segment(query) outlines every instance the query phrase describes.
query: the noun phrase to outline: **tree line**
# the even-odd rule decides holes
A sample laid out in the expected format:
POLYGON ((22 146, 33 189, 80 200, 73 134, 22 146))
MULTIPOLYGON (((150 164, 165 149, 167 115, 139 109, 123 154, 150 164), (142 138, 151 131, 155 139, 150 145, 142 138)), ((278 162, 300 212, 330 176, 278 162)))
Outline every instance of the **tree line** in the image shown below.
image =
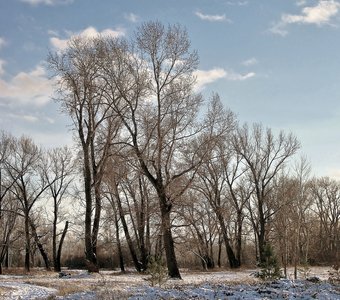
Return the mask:
POLYGON ((273 246, 283 265, 298 265, 304 262, 334 262, 338 260, 340 183, 328 178, 310 178, 310 168, 305 158, 293 164, 292 160, 301 146, 294 135, 281 132, 276 133, 260 124, 239 124, 234 113, 224 107, 217 93, 206 99, 195 88, 195 71, 198 65, 198 54, 191 49, 189 37, 185 29, 179 25, 164 25, 158 22, 148 22, 141 25, 130 39, 120 37, 72 38, 65 50, 49 54, 48 64, 57 81, 58 101, 63 111, 72 121, 74 137, 74 152, 64 147, 48 151, 37 147, 31 139, 24 137, 18 139, 3 133, 0 144, 1 195, 0 214, 2 244, 0 262, 5 264, 11 245, 16 245, 16 239, 24 237, 25 268, 29 271, 33 243, 40 252, 46 267, 50 267, 49 257, 52 250, 54 270, 60 270, 62 246, 70 224, 74 223, 75 215, 82 218, 84 253, 88 270, 99 272, 100 256, 105 234, 111 232, 108 239, 114 243, 122 272, 129 260, 138 272, 147 270, 150 259, 165 259, 170 278, 181 278, 178 260, 189 254, 195 256, 204 269, 225 265, 238 269, 246 260, 262 263, 267 260, 267 246, 273 246), (66 219, 65 210, 71 210, 65 202, 78 202, 77 210, 66 219), (42 232, 47 236, 52 236, 48 243, 43 243, 42 232), (47 218, 39 220, 48 207, 47 218), (19 222, 23 232, 15 230, 19 222), (129 258, 123 250, 124 246, 128 249, 129 258))

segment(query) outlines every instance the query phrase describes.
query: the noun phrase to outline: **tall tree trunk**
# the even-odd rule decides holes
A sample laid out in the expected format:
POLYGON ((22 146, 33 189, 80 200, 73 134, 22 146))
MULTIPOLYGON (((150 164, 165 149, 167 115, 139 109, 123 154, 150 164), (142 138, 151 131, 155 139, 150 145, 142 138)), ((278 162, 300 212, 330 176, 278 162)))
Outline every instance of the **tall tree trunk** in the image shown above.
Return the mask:
POLYGON ((69 222, 67 221, 66 220, 65 226, 63 230, 61 238, 59 242, 58 251, 57 250, 56 260, 54 262, 54 269, 56 272, 60 272, 61 270, 61 255, 63 243, 68 229, 69 222))
POLYGON ((92 234, 92 246, 94 255, 97 257, 97 243, 99 231, 100 224, 101 208, 101 199, 99 183, 96 183, 95 190, 95 213, 93 221, 92 234))
POLYGON ((120 219, 122 223, 124 232, 128 245, 133 262, 135 267, 138 272, 142 272, 141 267, 139 262, 137 256, 129 231, 125 218, 120 198, 118 194, 118 188, 116 185, 116 192, 117 190, 116 196, 118 209, 120 217, 120 219))
POLYGON ((240 267, 240 263, 238 259, 236 258, 233 250, 230 244, 226 226, 224 220, 224 219, 221 213, 218 209, 215 209, 215 211, 217 215, 221 229, 223 238, 225 245, 230 268, 236 268, 240 267))
POLYGON ((166 259, 167 263, 168 273, 171 278, 175 278, 182 279, 179 271, 175 252, 174 243, 171 230, 171 218, 170 220, 171 205, 167 204, 167 200, 165 195, 159 195, 160 206, 162 223, 162 229, 164 245, 166 255, 166 259))
POLYGON ((242 216, 242 212, 238 211, 237 214, 237 228, 236 245, 236 256, 239 263, 239 266, 241 266, 241 261, 242 243, 242 221, 243 223, 242 216))
POLYGON ((260 264, 266 263, 266 256, 265 251, 266 247, 265 230, 266 222, 263 210, 263 200, 259 199, 260 197, 259 195, 258 197, 259 201, 258 199, 259 227, 258 239, 259 255, 259 260, 260 264))
POLYGON ((26 272, 30 272, 30 250, 31 246, 30 239, 29 222, 29 218, 28 213, 29 212, 25 211, 25 218, 24 222, 25 228, 25 268, 26 272))
POLYGON ((115 222, 115 229, 117 245, 117 249, 119 260, 119 264, 121 271, 121 272, 125 272, 124 259, 122 251, 120 239, 120 235, 119 231, 120 231, 119 227, 119 223, 116 211, 114 216, 115 222))
POLYGON ((39 237, 36 230, 36 226, 35 225, 31 219, 29 219, 30 226, 32 230, 32 234, 34 238, 34 240, 44 261, 45 267, 46 270, 50 270, 50 262, 47 254, 43 246, 43 245, 40 241, 39 237))
POLYGON ((85 197, 86 206, 85 211, 85 253, 88 264, 88 270, 92 272, 99 272, 96 255, 93 251, 92 230, 92 196, 91 179, 90 158, 87 149, 84 149, 84 175, 85 197))
POLYGON ((57 227, 58 211, 57 200, 58 199, 54 198, 54 203, 53 222, 53 226, 52 245, 52 253, 53 257, 54 271, 59 272, 59 271, 56 265, 57 257, 57 227))

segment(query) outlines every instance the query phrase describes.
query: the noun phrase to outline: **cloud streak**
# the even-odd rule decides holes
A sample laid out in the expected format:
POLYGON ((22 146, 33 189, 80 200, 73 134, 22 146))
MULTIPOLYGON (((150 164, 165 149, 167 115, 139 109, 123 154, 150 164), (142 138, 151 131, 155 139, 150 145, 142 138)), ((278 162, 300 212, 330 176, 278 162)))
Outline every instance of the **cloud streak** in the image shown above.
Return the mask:
POLYGON ((21 2, 23 2, 33 6, 42 5, 53 6, 63 4, 61 5, 68 4, 69 4, 73 2, 75 0, 21 0, 21 2))
POLYGON ((210 84, 218 80, 223 79, 230 81, 243 81, 251 78, 257 75, 253 72, 251 72, 244 74, 237 73, 231 70, 228 71, 222 68, 213 68, 213 69, 205 71, 201 70, 198 70, 194 72, 194 77, 195 75, 197 80, 196 83, 196 90, 200 90, 204 89, 206 85, 210 84))
POLYGON ((204 14, 196 10, 195 15, 198 17, 202 20, 206 21, 215 22, 225 22, 231 23, 232 21, 230 19, 226 18, 225 14, 221 15, 214 15, 204 14))

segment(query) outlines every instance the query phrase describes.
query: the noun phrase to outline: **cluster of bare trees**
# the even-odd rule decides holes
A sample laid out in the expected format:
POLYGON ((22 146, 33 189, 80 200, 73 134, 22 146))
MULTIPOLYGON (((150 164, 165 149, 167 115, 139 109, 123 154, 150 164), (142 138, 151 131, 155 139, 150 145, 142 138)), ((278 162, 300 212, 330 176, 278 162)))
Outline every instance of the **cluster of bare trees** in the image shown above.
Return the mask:
POLYGON ((61 251, 68 225, 67 221, 63 232, 59 232, 58 226, 62 218, 59 212, 59 208, 72 179, 72 154, 67 148, 59 148, 49 151, 45 151, 34 144, 30 138, 25 137, 17 138, 2 132, 0 139, 0 149, 1 153, 0 170, 0 221, 1 225, 0 232, 1 236, 0 253, 0 265, 9 266, 9 252, 20 251, 23 247, 25 255, 24 265, 26 270, 30 271, 31 261, 31 255, 37 248, 42 256, 47 270, 51 267, 50 261, 45 248, 43 240, 51 237, 53 250, 53 263, 55 271, 60 270, 61 251), (52 229, 44 234, 42 230, 38 235, 37 224, 41 225, 40 219, 45 209, 50 209, 51 217, 50 223, 52 229))
POLYGON ((132 263, 137 271, 146 270, 151 257, 165 258, 170 277, 180 278, 178 259, 193 255, 205 269, 225 265, 225 257, 230 268, 237 268, 246 261, 264 262, 266 258, 266 245, 273 245, 285 266, 310 261, 328 261, 337 259, 339 242, 340 183, 327 178, 309 179, 308 164, 303 160, 294 167, 291 160, 301 146, 293 135, 280 132, 276 134, 260 125, 239 125, 234 114, 223 106, 217 94, 213 94, 207 102, 195 89, 195 72, 198 62, 197 53, 190 49, 190 42, 185 30, 179 24, 166 27, 157 22, 149 22, 142 25, 131 39, 99 37, 91 39, 73 38, 65 51, 50 54, 48 62, 58 81, 59 101, 65 113, 72 119, 77 152, 73 160, 67 148, 44 151, 27 138, 16 139, 3 134, 0 143, 0 197, 1 246, 0 262, 5 264, 10 249, 17 246, 16 239, 25 236, 25 267, 29 271, 32 244, 38 248, 46 266, 50 266, 49 257, 52 256, 55 270, 60 270, 62 246, 70 224, 65 218, 65 209, 72 213, 72 226, 76 226, 76 218, 80 216, 85 255, 88 269, 98 272, 101 252, 107 244, 114 244, 113 253, 119 257, 120 269, 124 271, 126 263, 132 263), (77 202, 77 211, 63 202, 77 202), (49 210, 43 221, 39 220, 43 209, 49 210), (70 194, 71 182, 77 185, 70 194))

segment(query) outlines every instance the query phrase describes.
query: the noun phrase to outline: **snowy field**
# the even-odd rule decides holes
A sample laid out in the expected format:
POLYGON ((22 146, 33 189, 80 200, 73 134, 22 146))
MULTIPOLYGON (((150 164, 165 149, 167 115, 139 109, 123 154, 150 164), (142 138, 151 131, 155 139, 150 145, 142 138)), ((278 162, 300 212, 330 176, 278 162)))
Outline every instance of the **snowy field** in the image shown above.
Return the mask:
POLYGON ((64 271, 71 275, 60 279, 58 274, 52 272, 34 271, 29 275, 0 275, 0 299, 6 300, 11 299, 25 300, 36 299, 42 300, 65 299, 73 300, 88 299, 108 300, 119 299, 236 299, 340 299, 340 284, 331 284, 327 281, 329 268, 312 268, 309 277, 317 277, 321 280, 315 283, 302 279, 295 280, 287 279, 264 283, 252 275, 255 270, 251 270, 204 272, 194 272, 182 271, 183 280, 169 280, 162 288, 156 287, 151 287, 149 282, 145 279, 148 275, 141 275, 133 272, 125 274, 111 271, 104 271, 99 274, 89 274, 84 271, 64 271))

